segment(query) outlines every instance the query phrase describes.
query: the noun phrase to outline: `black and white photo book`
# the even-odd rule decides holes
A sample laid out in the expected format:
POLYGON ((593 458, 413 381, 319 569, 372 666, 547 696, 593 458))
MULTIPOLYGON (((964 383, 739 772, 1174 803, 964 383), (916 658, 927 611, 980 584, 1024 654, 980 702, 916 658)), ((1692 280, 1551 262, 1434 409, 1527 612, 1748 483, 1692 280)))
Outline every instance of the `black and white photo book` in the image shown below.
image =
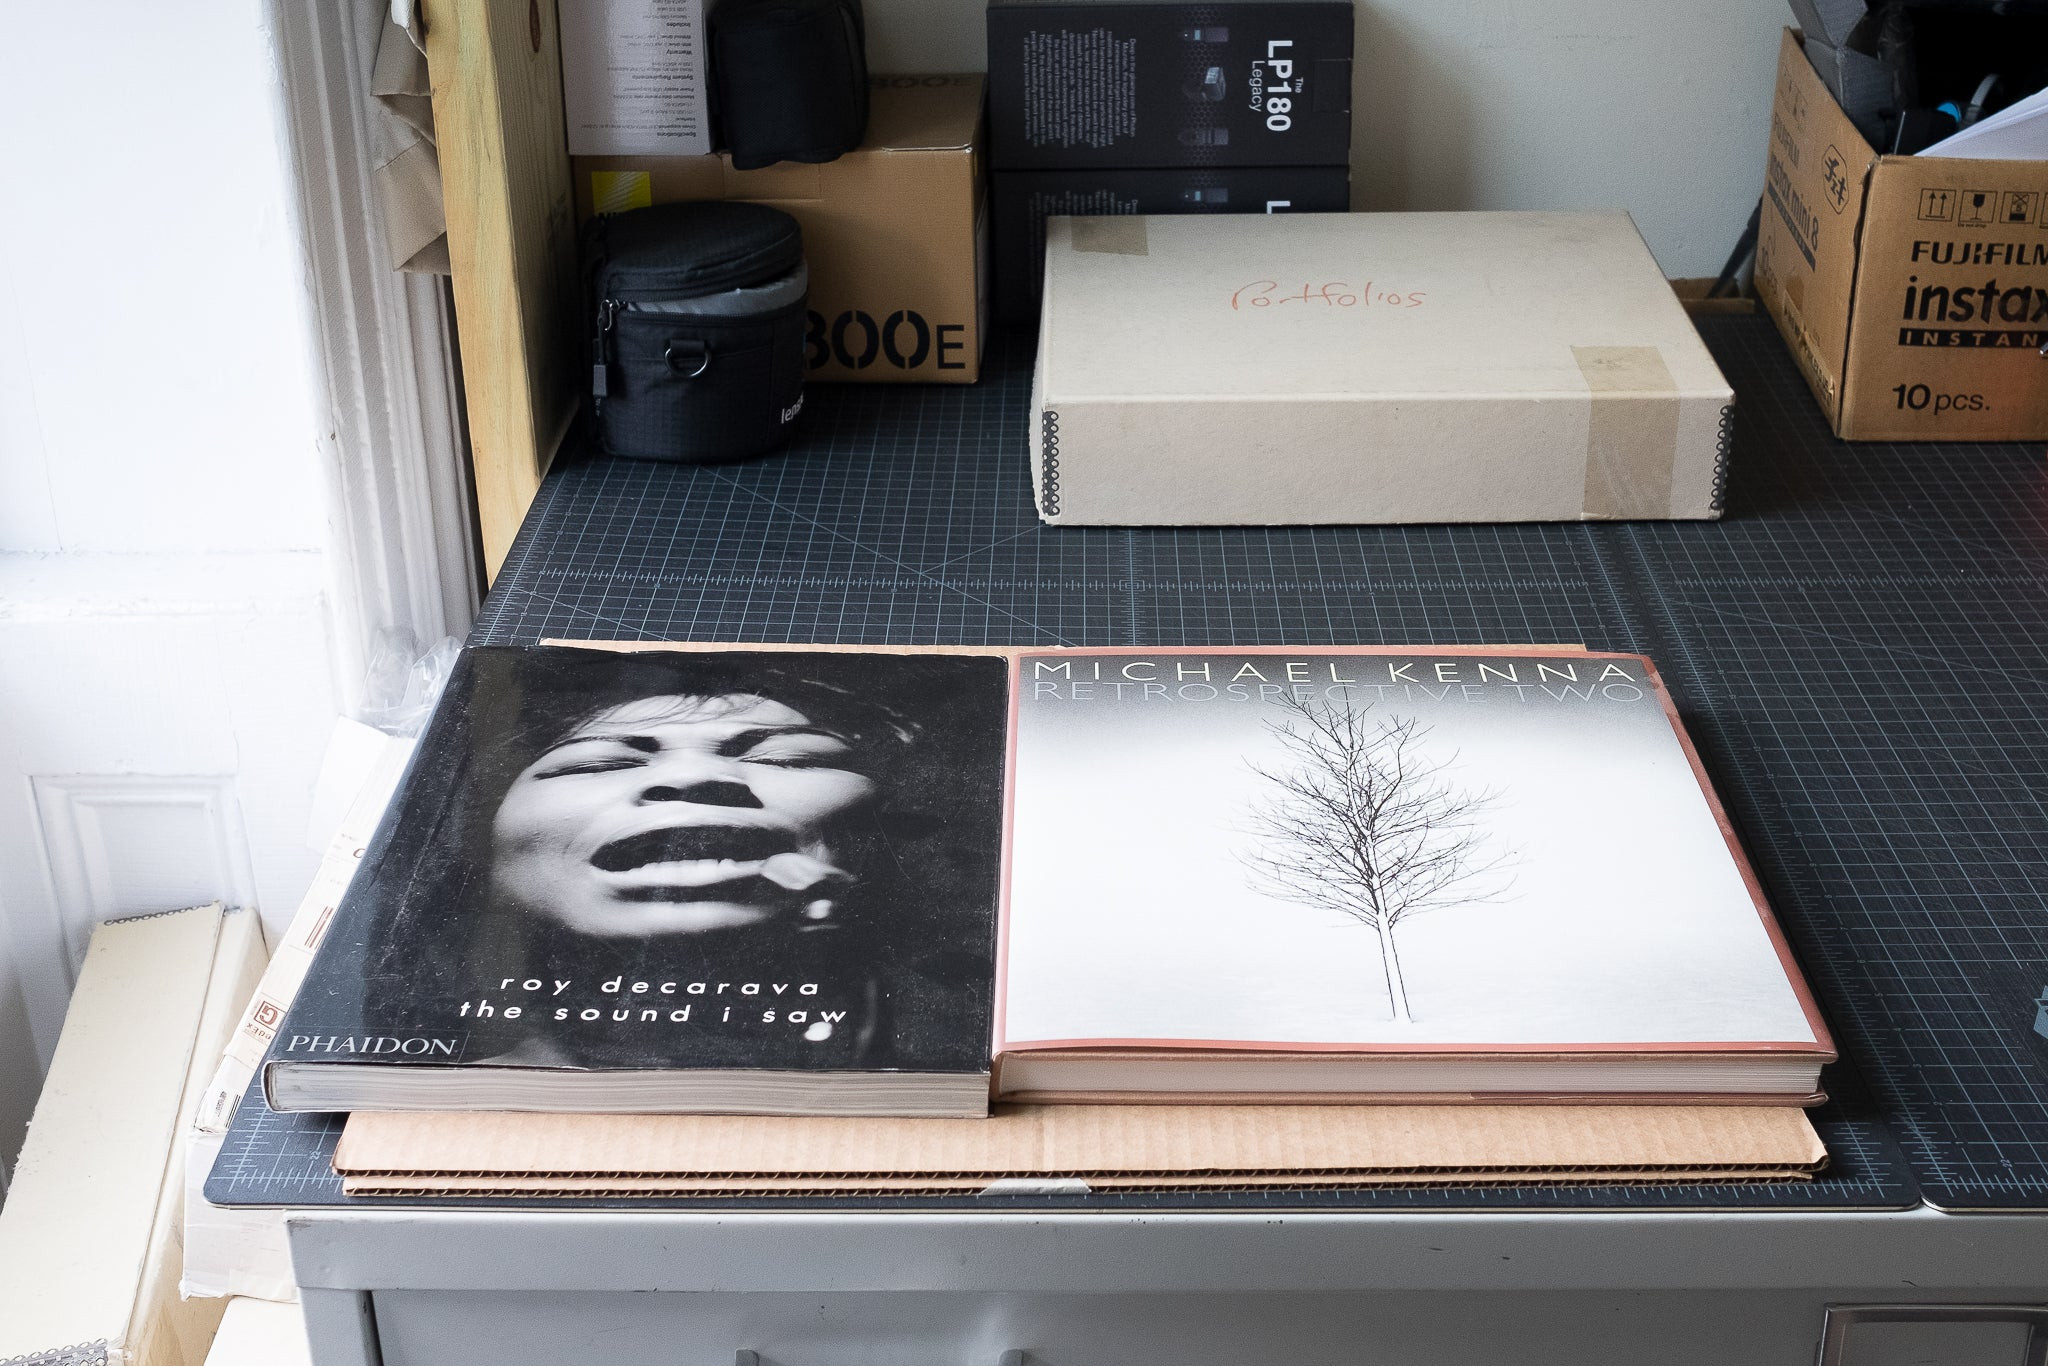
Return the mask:
POLYGON ((592 644, 468 650, 266 1060, 265 1092, 274 1108, 972 1116, 995 1100, 1128 1103, 1572 1102, 1811 1105, 1833 1044, 1654 665, 1640 656, 1536 646, 1003 650, 592 644))
POLYGON ((465 1109, 983 1115, 987 1108, 993 941, 998 893, 1008 661, 969 653, 483 648, 464 652, 397 796, 322 942, 265 1065, 265 1091, 275 1109, 465 1109))
POLYGON ((1253 648, 1208 651, 1088 650, 1024 653, 1015 686, 1011 834, 997 1045, 999 1096, 1029 1100, 1454 1101, 1813 1104, 1833 1050, 1819 1013, 1653 664, 1640 656, 1533 647, 1337 649, 1253 648))

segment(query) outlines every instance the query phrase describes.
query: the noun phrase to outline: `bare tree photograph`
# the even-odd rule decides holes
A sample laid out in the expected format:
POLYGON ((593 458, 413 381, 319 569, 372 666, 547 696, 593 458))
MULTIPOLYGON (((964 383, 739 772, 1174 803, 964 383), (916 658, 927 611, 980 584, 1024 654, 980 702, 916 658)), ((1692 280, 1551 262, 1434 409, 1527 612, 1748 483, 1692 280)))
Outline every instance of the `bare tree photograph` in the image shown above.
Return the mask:
POLYGON ((1444 1048, 1467 1045, 1540 1049, 1706 1040, 1797 1040, 1812 1034, 1765 924, 1671 720, 1632 657, 1543 652, 1459 653, 1134 649, 1027 655, 1017 702, 1003 1008, 1004 1041, 1089 1041, 1091 1046, 1444 1048))
POLYGON ((1372 715, 1370 709, 1288 698, 1274 704, 1285 715, 1264 724, 1286 756, 1284 763, 1248 764, 1265 786, 1252 805, 1252 827, 1261 842, 1241 855, 1258 889, 1284 900, 1337 912, 1376 932, 1382 973, 1393 1020, 1411 1024, 1415 1019, 1395 932, 1404 922, 1430 911, 1497 900, 1511 884, 1512 854, 1495 839, 1481 819, 1498 802, 1497 792, 1461 787, 1453 777, 1457 756, 1432 756, 1426 744, 1431 729, 1413 716, 1372 715))

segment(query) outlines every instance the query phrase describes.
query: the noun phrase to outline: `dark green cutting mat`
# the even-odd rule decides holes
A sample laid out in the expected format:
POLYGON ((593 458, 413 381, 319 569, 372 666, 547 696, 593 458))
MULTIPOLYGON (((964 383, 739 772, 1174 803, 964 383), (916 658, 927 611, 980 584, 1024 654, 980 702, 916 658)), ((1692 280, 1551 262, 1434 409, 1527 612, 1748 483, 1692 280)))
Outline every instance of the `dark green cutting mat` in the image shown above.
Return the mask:
MULTIPOLYGON (((804 439, 787 455, 746 465, 699 469, 601 461, 563 468, 548 480, 477 624, 475 643, 516 644, 548 637, 1132 645, 1570 642, 1653 655, 1661 665, 1848 1055, 1827 1080, 1835 1101, 1815 1116, 1834 1161, 1822 1179, 1801 1185, 1409 1188, 1351 1193, 1028 1198, 1034 1208, 1898 1208, 1919 1200, 1958 1209, 2048 1208, 2048 1037, 2036 1003, 2048 986, 2048 475, 2039 446, 1848 445, 1834 441, 1766 319, 1724 317, 1702 326, 1739 396, 1730 508, 1723 522, 1436 527, 1133 530, 1041 527, 1031 508, 1023 453, 1029 341, 998 342, 985 383, 969 388, 816 387, 804 439)), ((246 1104, 208 1191, 220 1203, 327 1203, 341 1198, 326 1165, 333 1129, 322 1117, 273 1116, 246 1104)), ((886 1202, 1000 1208, 1016 1199, 886 1202)))

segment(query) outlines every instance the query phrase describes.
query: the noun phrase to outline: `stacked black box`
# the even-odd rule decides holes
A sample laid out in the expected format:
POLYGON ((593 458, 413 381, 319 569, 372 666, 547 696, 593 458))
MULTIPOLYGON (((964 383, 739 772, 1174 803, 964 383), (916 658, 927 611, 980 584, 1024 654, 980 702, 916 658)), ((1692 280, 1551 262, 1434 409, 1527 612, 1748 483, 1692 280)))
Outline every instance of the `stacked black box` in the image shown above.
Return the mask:
POLYGON ((997 313, 1006 322, 1035 318, 1042 281, 1044 222, 1053 215, 1236 212, 1341 212, 1349 207, 1350 86, 1353 22, 1352 0, 1235 0, 1206 4, 1153 0, 992 0, 988 7, 990 135, 994 188, 997 313))

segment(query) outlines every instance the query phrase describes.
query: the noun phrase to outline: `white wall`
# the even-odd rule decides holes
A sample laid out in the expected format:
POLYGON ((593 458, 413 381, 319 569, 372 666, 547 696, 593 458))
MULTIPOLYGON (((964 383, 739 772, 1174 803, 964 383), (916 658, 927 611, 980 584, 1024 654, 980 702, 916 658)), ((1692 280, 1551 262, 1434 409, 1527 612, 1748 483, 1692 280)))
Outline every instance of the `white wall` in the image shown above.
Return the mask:
POLYGON ((323 482, 313 457, 314 419, 301 267, 287 213, 289 183, 279 156, 272 63, 258 0, 80 0, 80 4, 12 6, 0 55, 0 182, 9 186, 10 211, 0 217, 0 305, 8 317, 0 358, 0 548, 15 552, 322 550, 325 539, 323 482))
POLYGON ((210 899, 259 904, 273 926, 288 917, 316 862, 304 839, 313 781, 336 706, 329 467, 290 174, 283 153, 279 77, 261 0, 81 0, 10 6, 0 56, 0 182, 9 188, 0 224, 0 1166, 13 1156, 31 1084, 48 1058, 83 938, 93 920, 210 899))
MULTIPOLYGON (((1375 210, 1627 208, 1668 275, 1683 277, 1716 274, 1760 195, 1779 32, 1792 19, 1786 0, 1718 0, 1705 4, 1594 0, 1357 0, 1354 79, 1353 208, 1375 210)), ((866 0, 871 66, 882 71, 982 70, 986 59, 981 6, 971 0, 866 0)))

